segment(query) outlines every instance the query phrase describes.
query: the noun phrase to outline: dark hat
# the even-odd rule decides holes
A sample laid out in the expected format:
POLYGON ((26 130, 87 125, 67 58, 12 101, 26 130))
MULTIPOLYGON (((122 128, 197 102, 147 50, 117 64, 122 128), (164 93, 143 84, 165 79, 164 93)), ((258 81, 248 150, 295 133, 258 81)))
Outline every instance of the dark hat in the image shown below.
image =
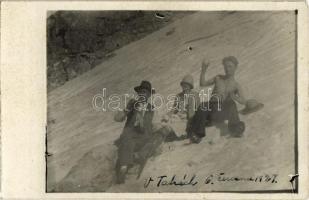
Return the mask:
POLYGON ((134 87, 134 89, 137 93, 138 92, 143 89, 147 90, 148 91, 153 94, 155 93, 155 91, 152 87, 150 82, 148 81, 143 80, 139 86, 134 87))
POLYGON ((230 135, 233 137, 242 137, 246 127, 244 122, 240 121, 238 123, 228 124, 228 128, 230 132, 230 135))
POLYGON ((256 100, 254 99, 249 99, 251 100, 247 100, 246 104, 244 109, 239 112, 244 115, 252 113, 257 111, 263 108, 264 106, 264 104, 260 103, 256 100))

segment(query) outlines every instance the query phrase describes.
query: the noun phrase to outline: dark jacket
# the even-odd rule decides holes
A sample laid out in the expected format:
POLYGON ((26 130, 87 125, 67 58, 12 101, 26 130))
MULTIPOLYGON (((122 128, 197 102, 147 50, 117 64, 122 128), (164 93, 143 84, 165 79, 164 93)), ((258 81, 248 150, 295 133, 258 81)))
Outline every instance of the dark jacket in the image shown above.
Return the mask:
POLYGON ((182 110, 181 107, 183 104, 185 107, 185 112, 187 116, 187 120, 191 120, 195 113, 195 112, 199 106, 200 102, 199 93, 194 90, 191 90, 189 94, 185 97, 185 94, 182 92, 178 93, 177 96, 178 100, 179 101, 175 100, 173 108, 173 113, 175 114, 181 110, 182 110), (188 102, 184 103, 184 102, 186 98, 188 102))
POLYGON ((152 133, 152 122, 154 114, 153 107, 152 105, 148 103, 147 108, 144 114, 143 119, 143 126, 141 127, 136 127, 134 124, 136 119, 137 111, 134 106, 137 101, 133 99, 131 100, 130 100, 126 108, 127 117, 125 125, 122 134, 136 134, 136 133, 140 134, 144 134, 148 136, 150 136, 152 133), (134 133, 131 132, 133 131, 134 133))

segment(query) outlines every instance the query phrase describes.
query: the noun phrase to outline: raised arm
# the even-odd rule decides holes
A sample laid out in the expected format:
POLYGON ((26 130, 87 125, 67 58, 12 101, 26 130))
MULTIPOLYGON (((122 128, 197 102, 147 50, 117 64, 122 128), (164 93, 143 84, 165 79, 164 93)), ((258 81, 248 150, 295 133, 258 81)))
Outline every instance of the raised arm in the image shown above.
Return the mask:
POLYGON ((200 76, 200 86, 204 87, 209 86, 214 84, 214 78, 212 78, 208 80, 206 80, 205 75, 206 77, 206 72, 208 68, 209 64, 209 63, 208 61, 207 65, 203 59, 202 65, 201 69, 202 68, 200 76))

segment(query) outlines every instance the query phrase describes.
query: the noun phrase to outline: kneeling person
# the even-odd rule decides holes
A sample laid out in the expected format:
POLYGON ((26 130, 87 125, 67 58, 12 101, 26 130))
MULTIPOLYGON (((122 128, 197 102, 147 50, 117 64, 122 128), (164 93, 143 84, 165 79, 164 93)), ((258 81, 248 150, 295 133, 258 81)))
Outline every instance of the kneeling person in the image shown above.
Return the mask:
POLYGON ((213 123, 224 122, 224 120, 228 120, 228 128, 230 132, 231 136, 237 137, 241 137, 245 129, 245 125, 239 118, 237 107, 235 101, 240 104, 245 105, 247 101, 244 97, 242 90, 239 83, 235 79, 234 75, 236 71, 238 63, 237 59, 233 56, 229 56, 224 58, 222 62, 224 67, 225 75, 218 75, 211 79, 205 81, 205 76, 209 63, 205 64, 205 62, 202 63, 202 71, 200 77, 200 86, 209 86, 214 85, 211 97, 209 101, 201 103, 201 104, 193 119, 193 122, 190 130, 196 139, 195 141, 200 142, 199 138, 205 137, 205 130, 206 122, 213 123))

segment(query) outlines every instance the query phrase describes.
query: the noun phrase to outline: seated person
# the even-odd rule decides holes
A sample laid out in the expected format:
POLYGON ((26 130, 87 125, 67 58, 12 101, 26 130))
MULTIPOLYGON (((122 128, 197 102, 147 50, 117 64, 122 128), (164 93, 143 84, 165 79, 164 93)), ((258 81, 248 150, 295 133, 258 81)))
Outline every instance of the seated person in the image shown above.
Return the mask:
POLYGON ((118 159, 116 163, 116 167, 117 183, 124 183, 126 174, 128 170, 134 163, 134 153, 139 150, 143 148, 152 137, 152 121, 154 113, 153 111, 153 107, 148 101, 151 95, 155 92, 152 88, 150 82, 146 81, 142 81, 141 85, 134 88, 137 93, 137 99, 131 99, 128 103, 125 110, 119 112, 115 115, 114 120, 118 122, 122 122, 126 120, 124 128, 122 133, 119 139, 115 142, 118 147, 118 159))
POLYGON ((199 97, 199 93, 193 90, 194 84, 193 78, 191 75, 187 75, 181 80, 180 84, 182 88, 182 92, 178 93, 174 101, 174 104, 171 110, 164 116, 163 121, 167 122, 168 126, 170 126, 172 132, 167 136, 166 140, 171 141, 181 139, 190 138, 191 136, 187 131, 189 128, 193 117, 199 105, 200 101, 199 97))

